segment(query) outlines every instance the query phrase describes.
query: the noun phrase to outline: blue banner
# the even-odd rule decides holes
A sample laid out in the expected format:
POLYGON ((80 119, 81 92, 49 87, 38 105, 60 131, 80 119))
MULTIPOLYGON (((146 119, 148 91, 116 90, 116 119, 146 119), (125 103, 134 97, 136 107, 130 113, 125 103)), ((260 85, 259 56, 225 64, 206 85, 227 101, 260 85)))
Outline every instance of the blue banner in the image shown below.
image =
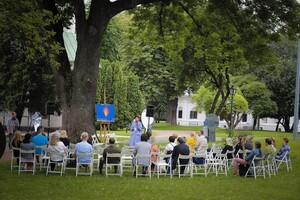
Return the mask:
POLYGON ((114 105, 112 104, 96 104, 96 115, 97 121, 112 122, 116 121, 115 120, 115 116, 114 105))

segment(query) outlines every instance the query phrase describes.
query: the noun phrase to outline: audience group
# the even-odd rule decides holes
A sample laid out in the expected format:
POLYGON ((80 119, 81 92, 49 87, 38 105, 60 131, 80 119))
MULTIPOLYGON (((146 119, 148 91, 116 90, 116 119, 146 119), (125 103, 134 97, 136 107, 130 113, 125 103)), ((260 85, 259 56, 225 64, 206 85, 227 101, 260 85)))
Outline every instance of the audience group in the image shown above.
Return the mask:
MULTIPOLYGON (((276 155, 276 149, 275 138, 265 138, 266 147, 262 150, 262 144, 258 141, 254 142, 254 147, 252 140, 253 139, 252 135, 248 135, 245 137, 240 133, 237 137, 234 146, 232 138, 226 138, 226 143, 222 150, 221 154, 227 154, 227 159, 233 159, 233 175, 238 175, 238 165, 250 165, 254 157, 260 157, 274 154, 276 159, 283 159, 286 152, 290 152, 291 150, 288 144, 289 140, 283 137, 282 146, 276 155), (241 155, 235 156, 241 150, 247 150, 245 156, 241 155)), ((49 159, 55 163, 51 163, 51 170, 55 170, 56 163, 62 162, 64 157, 67 156, 67 150, 70 146, 70 140, 68 139, 66 131, 58 129, 49 135, 49 141, 44 132, 44 127, 38 126, 37 132, 24 134, 26 135, 22 141, 21 132, 17 130, 14 134, 11 143, 12 147, 19 148, 23 150, 34 150, 38 160, 40 155, 45 154, 44 149, 39 147, 47 145, 48 151, 51 152, 61 152, 63 156, 59 156, 54 154, 49 159)), ((171 173, 177 167, 179 155, 190 155, 203 149, 210 151, 208 147, 208 143, 203 131, 202 130, 196 133, 198 134, 191 133, 189 138, 179 137, 175 134, 169 137, 169 142, 165 147, 162 153, 170 156, 164 161, 171 164, 172 168, 173 169, 167 168, 167 173, 171 173)), ((155 137, 151 136, 149 139, 147 134, 141 134, 140 138, 135 138, 134 142, 130 142, 132 148, 134 148, 132 164, 142 166, 142 174, 147 174, 149 166, 151 170, 155 170, 155 164, 158 158, 159 148, 155 141, 155 137), (149 155, 149 158, 137 158, 137 155, 149 155)), ((103 155, 99 161, 99 171, 102 175, 103 166, 106 162, 111 163, 119 163, 121 158, 107 158, 107 153, 121 153, 121 149, 115 145, 115 139, 109 137, 108 144, 104 150, 103 155)), ((87 132, 83 132, 81 135, 81 141, 76 144, 74 153, 93 153, 93 146, 88 142, 89 136, 87 132)), ((77 157, 78 161, 82 163, 88 163, 92 162, 91 157, 77 157)), ((205 158, 193 157, 193 162, 197 164, 201 164, 205 163, 205 158)), ((21 155, 22 159, 32 159, 32 156, 28 155, 21 155)), ((19 151, 15 148, 13 153, 15 157, 19 157, 19 151)), ((186 168, 181 166, 179 173, 183 174, 186 168)), ((181 160, 182 164, 186 164, 187 160, 181 160)), ((115 173, 117 173, 118 167, 114 167, 115 173)), ((83 165, 87 171, 88 169, 88 165, 83 165)), ((137 174, 135 167, 133 175, 137 174)), ((28 164, 28 168, 33 167, 28 164)))
MULTIPOLYGON (((63 161, 63 157, 67 155, 66 151, 70 144, 70 140, 68 139, 66 131, 58 129, 54 132, 49 134, 49 139, 44 132, 44 127, 39 125, 36 132, 30 133, 26 133, 22 141, 22 136, 21 131, 17 130, 15 132, 13 135, 12 141, 11 143, 12 147, 16 147, 13 150, 14 157, 19 157, 19 152, 18 148, 22 150, 35 150, 36 158, 38 163, 41 158, 41 155, 45 155, 45 148, 48 148, 48 152, 60 152, 64 153, 64 156, 60 156, 56 155, 50 156, 50 160, 58 163, 63 161)), ((33 159, 33 155, 23 153, 25 154, 21 154, 22 159, 26 161, 26 158, 28 161, 26 166, 29 170, 32 167, 29 161, 33 159)), ((55 163, 51 165, 51 170, 55 170, 55 163)), ((19 159, 17 159, 17 164, 19 164, 19 159)))

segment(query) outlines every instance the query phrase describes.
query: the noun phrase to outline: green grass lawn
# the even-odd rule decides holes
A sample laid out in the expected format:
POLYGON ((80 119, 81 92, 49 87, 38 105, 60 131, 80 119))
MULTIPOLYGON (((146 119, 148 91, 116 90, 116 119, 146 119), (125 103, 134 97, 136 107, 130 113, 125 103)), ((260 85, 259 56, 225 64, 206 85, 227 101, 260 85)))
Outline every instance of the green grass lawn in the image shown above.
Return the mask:
MULTIPOLYGON (((10 171, 10 162, 0 162, 0 200, 13 199, 93 199, 244 199, 299 199, 300 193, 300 161, 299 157, 300 153, 300 141, 295 142, 291 141, 290 144, 292 151, 291 156, 293 167, 293 171, 287 172, 285 167, 281 168, 276 177, 268 178, 264 179, 260 176, 256 180, 252 178, 236 177, 232 176, 232 170, 228 171, 228 176, 220 175, 217 177, 211 173, 208 177, 200 176, 177 178, 161 177, 159 180, 155 175, 151 178, 141 177, 136 178, 131 176, 131 172, 125 172, 122 178, 111 176, 107 178, 95 171, 92 177, 84 176, 75 177, 75 171, 69 169, 62 177, 55 174, 45 175, 45 172, 38 171, 36 175, 23 173, 19 176, 16 170, 10 171)), ((281 143, 281 138, 287 136, 292 141, 292 134, 261 131, 253 132, 254 139, 263 142, 265 137, 274 136, 277 138, 277 145, 279 150, 281 143)))

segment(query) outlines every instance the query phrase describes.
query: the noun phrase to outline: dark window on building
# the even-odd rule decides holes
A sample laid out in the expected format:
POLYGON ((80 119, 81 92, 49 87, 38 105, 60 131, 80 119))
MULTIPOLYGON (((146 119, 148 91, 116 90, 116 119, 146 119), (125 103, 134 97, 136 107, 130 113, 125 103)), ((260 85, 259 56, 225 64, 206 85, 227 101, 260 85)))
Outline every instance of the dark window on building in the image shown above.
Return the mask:
POLYGON ((247 114, 243 114, 242 117, 242 122, 247 122, 247 114))
POLYGON ((178 118, 180 118, 181 120, 182 116, 182 110, 179 110, 178 113, 178 118))
POLYGON ((190 111, 190 119, 197 119, 197 111, 190 111))

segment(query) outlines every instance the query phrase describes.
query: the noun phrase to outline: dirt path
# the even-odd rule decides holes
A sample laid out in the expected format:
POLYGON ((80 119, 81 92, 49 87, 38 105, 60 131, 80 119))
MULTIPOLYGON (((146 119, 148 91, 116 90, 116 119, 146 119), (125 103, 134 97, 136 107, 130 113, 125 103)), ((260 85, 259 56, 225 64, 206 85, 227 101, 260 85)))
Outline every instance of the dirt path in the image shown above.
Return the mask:
POLYGON ((190 137, 190 133, 196 132, 194 131, 186 131, 170 130, 152 130, 153 133, 155 133, 156 141, 156 142, 160 143, 164 142, 168 142, 169 135, 170 136, 174 134, 178 134, 176 135, 183 137, 188 137, 186 138, 190 137))
POLYGON ((8 161, 11 160, 11 151, 6 147, 5 151, 3 155, 0 160, 0 162, 8 161))

